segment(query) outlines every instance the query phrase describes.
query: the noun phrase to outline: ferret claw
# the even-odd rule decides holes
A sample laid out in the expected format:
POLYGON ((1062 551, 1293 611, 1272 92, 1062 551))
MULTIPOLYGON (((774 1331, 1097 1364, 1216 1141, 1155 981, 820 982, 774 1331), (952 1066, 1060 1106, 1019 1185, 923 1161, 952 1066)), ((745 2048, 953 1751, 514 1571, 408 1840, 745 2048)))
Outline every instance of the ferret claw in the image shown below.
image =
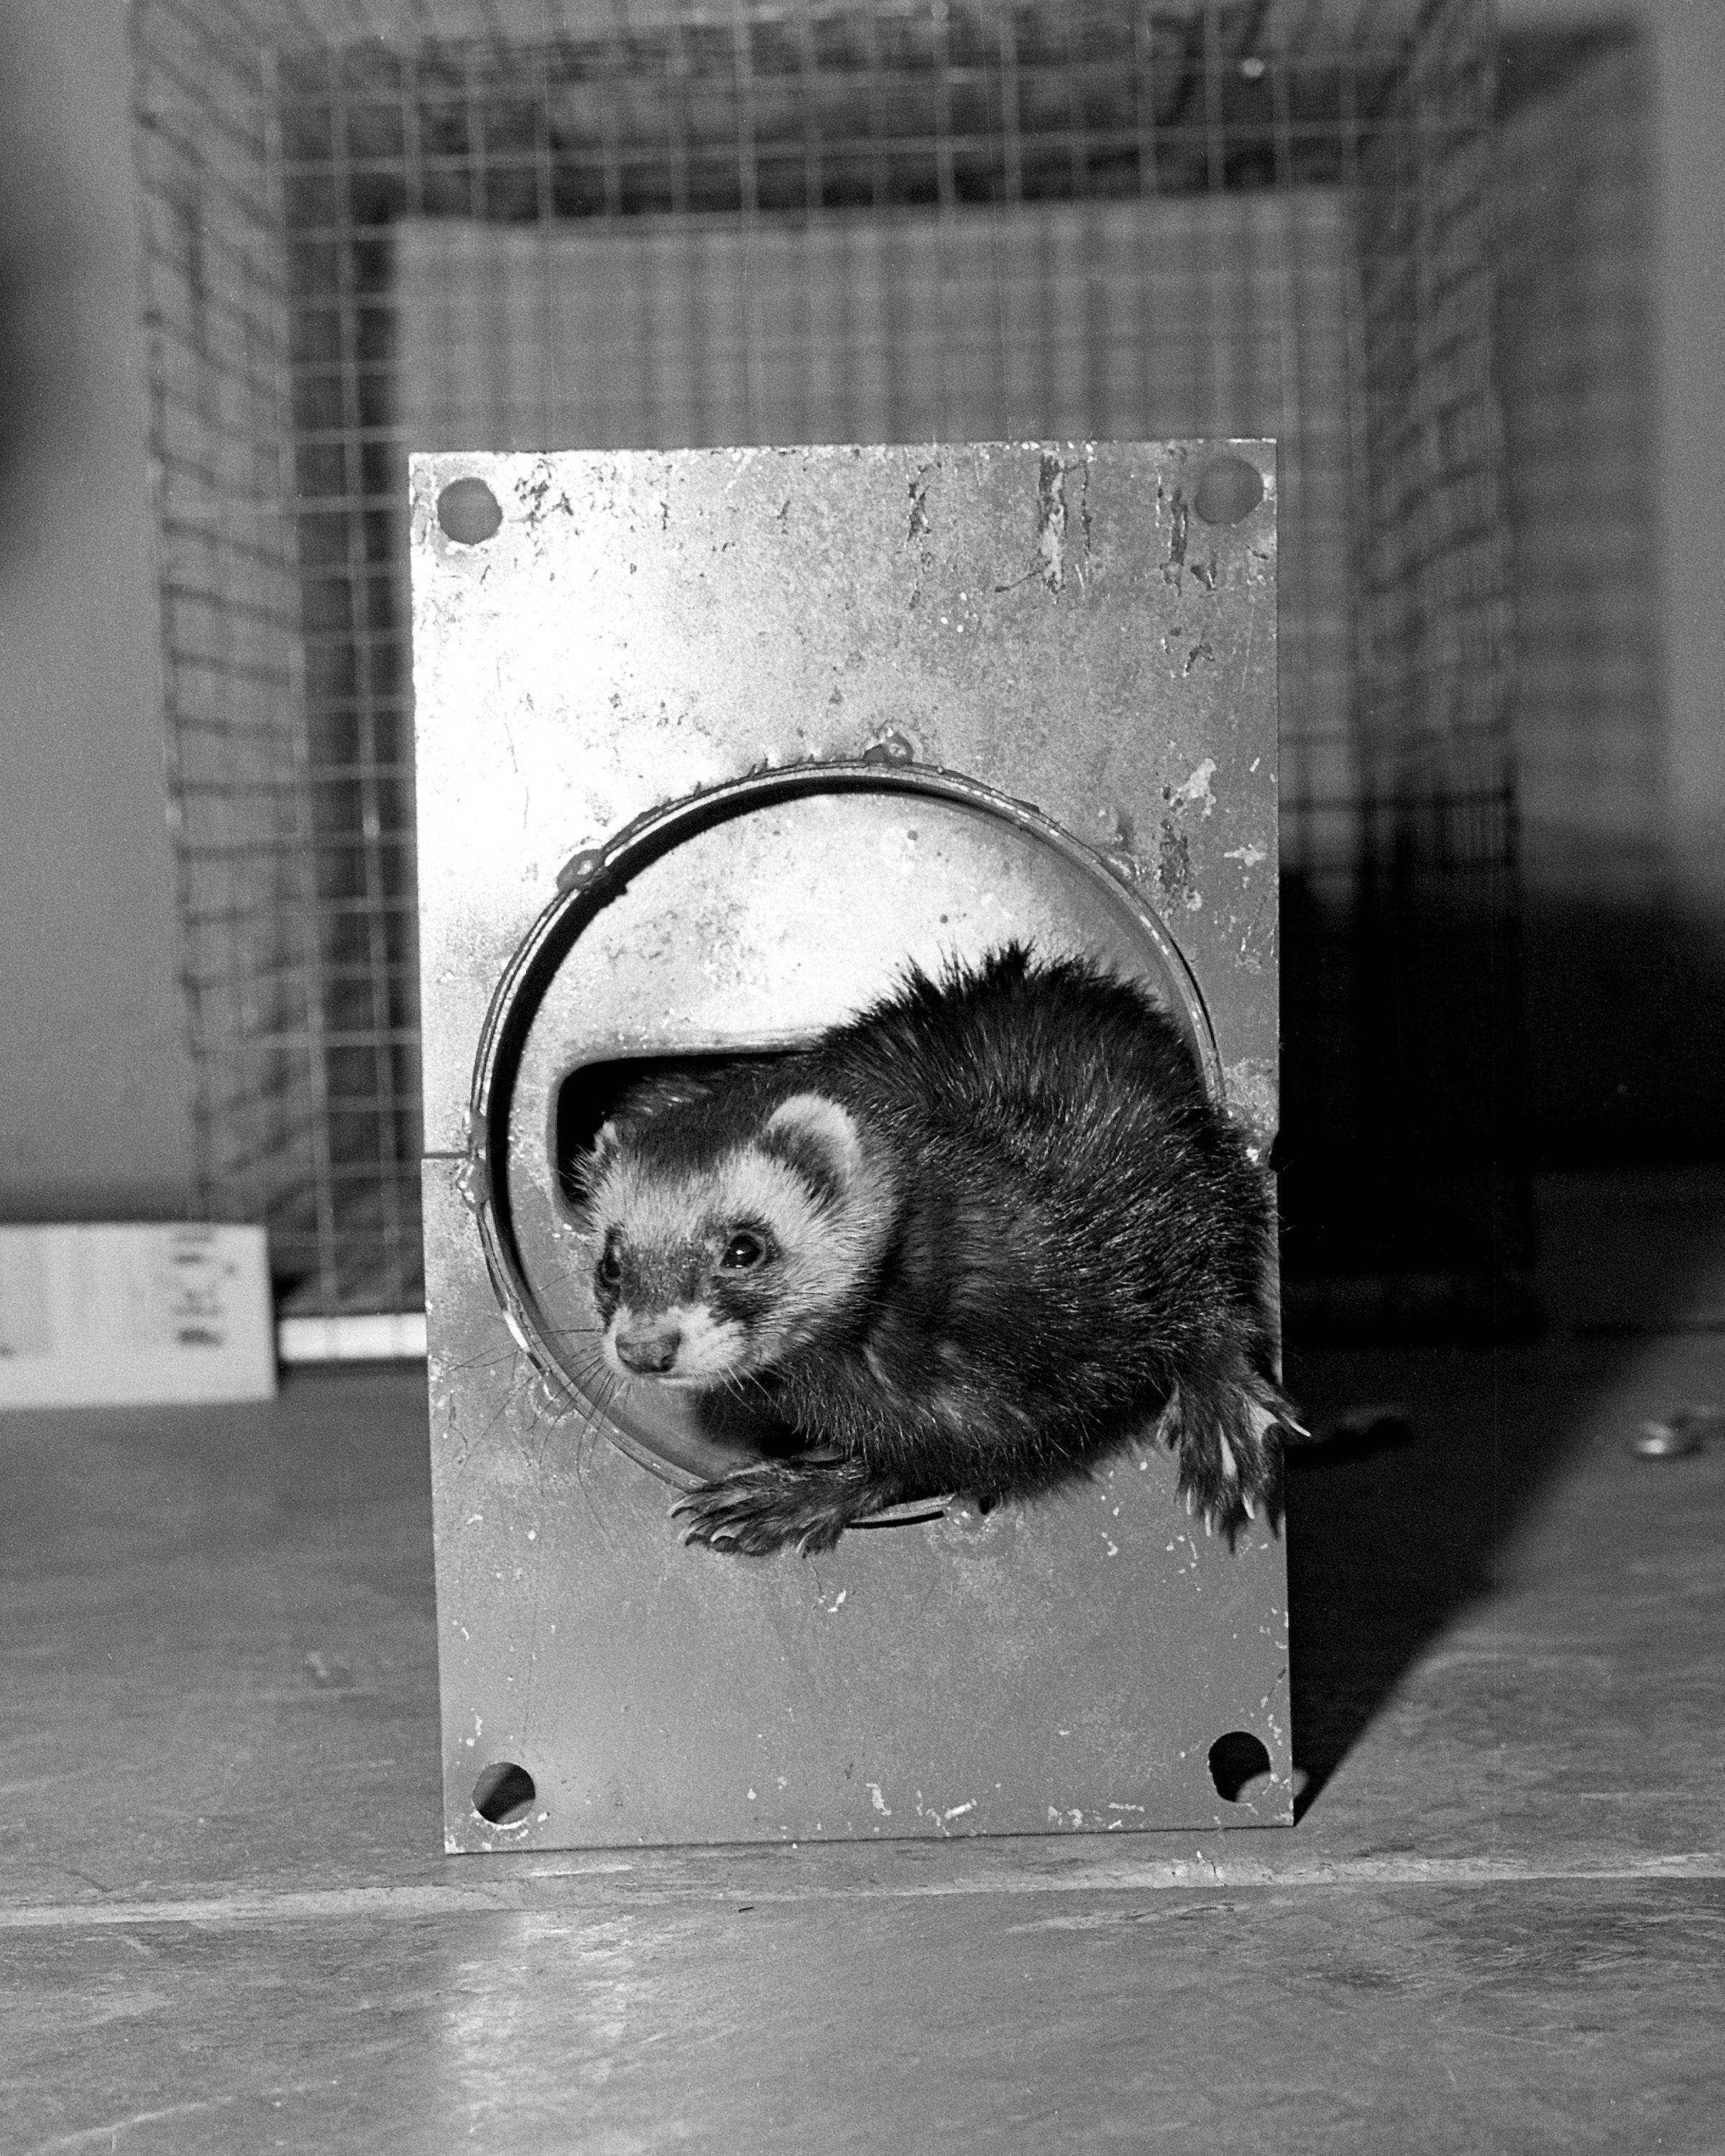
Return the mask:
POLYGON ((1243 1489, 1240 1492, 1240 1501, 1248 1521, 1255 1521, 1257 1515, 1256 1506, 1252 1496, 1243 1489))
POLYGON ((670 1515, 689 1522, 681 1536, 683 1547, 705 1547, 721 1554, 748 1559, 763 1558, 782 1550, 795 1550, 806 1557, 822 1555, 836 1543, 852 1518, 851 1487, 830 1467, 814 1468, 799 1474, 777 1465, 761 1463, 688 1493, 670 1508, 670 1515))

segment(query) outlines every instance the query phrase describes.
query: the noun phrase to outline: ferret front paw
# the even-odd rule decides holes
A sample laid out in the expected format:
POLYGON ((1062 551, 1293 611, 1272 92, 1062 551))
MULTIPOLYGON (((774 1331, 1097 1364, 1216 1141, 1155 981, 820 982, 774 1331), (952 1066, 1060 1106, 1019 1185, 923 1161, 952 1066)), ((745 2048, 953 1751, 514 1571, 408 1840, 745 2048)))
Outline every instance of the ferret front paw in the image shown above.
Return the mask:
POLYGON ((1281 1430, 1300 1430, 1286 1404, 1269 1386, 1220 1386, 1207 1399, 1177 1394, 1163 1417, 1162 1435, 1178 1457, 1178 1486, 1189 1515, 1203 1518, 1207 1533, 1220 1532, 1233 1548, 1243 1530, 1262 1513, 1275 1529, 1281 1517, 1281 1430))
POLYGON ((867 1491, 844 1466, 766 1460, 693 1490, 672 1508, 671 1517, 686 1522, 681 1538, 685 1546, 699 1545, 734 1555, 762 1557, 793 1545, 803 1555, 817 1555, 832 1550, 848 1525, 875 1506, 867 1491))

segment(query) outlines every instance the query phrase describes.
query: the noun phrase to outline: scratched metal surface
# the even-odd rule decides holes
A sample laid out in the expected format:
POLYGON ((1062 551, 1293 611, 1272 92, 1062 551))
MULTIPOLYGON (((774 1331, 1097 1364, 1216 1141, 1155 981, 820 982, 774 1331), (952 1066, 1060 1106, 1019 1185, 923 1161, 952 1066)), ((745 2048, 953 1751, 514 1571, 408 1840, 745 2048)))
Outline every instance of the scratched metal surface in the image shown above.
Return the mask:
POLYGON ((543 1277, 558 1267, 551 1102, 561 1073, 595 1058, 797 1040, 878 992, 903 957, 979 951, 1014 932, 1145 967, 1105 898, 1109 886, 1154 908, 1195 975, 1231 1106, 1264 1139, 1275 1119, 1274 470, 1261 443, 416 458, 413 474, 427 1109, 426 1219, 447 1838, 456 1848, 1271 1823, 1291 1815, 1283 1551, 1261 1527, 1232 1553, 1189 1530, 1165 1459, 1133 1457, 1069 1499, 980 1518, 968 1511, 848 1537, 830 1559, 746 1566, 680 1548, 664 1482, 615 1447, 590 1409, 535 1385, 492 1290, 473 1214, 462 1200, 475 1053, 495 988, 569 861, 666 801, 758 771, 894 751, 1032 803, 1091 851, 1095 880, 951 803, 810 794, 672 852, 581 936, 527 1010, 518 1093, 490 1122, 543 1277), (437 514, 444 486, 480 477, 502 511, 495 533, 471 546, 449 539, 437 514), (1210 1779, 1209 1747, 1234 1730, 1261 1738, 1271 1773, 1229 1804, 1210 1779), (473 1808, 478 1770, 506 1759, 532 1774, 534 1804, 497 1825, 473 1808), (1245 513, 1212 523, 1217 472, 1246 480, 1245 513))
POLYGON ((1133 1455, 1075 1494, 979 1517, 961 1506, 930 1522, 849 1534, 829 1558, 746 1563, 682 1548, 669 1513, 673 1491, 578 1418, 548 1413, 522 1368, 484 1275, 452 1161, 426 1162, 434 1501, 447 1845, 454 1850, 1283 1824, 1292 1811, 1283 1548, 1260 1523, 1232 1553, 1184 1516, 1165 1455, 1133 1455), (1259 1736, 1272 1774, 1235 1804, 1220 1799, 1207 1767, 1211 1743, 1235 1730, 1259 1736), (525 1766, 538 1794, 522 1818, 494 1825, 478 1816, 470 1797, 481 1769, 499 1760, 525 1766))
POLYGON ((474 1050, 493 987, 567 861, 658 803, 767 765, 860 756, 890 732, 905 737, 921 762, 968 773, 1040 809, 1110 862, 1165 919, 1202 981, 1234 1098, 1273 1121, 1276 864, 1275 507, 1273 444, 1192 443, 766 449, 413 458, 411 485, 427 1152, 460 1152, 474 1050), (1202 474, 1221 455, 1238 455, 1263 474, 1265 501, 1235 524, 1206 524, 1192 506, 1202 474), (503 512, 495 536, 475 547, 448 540, 436 515, 444 485, 482 475, 503 512), (1044 457, 1063 473, 1064 511, 1055 516, 1044 457))

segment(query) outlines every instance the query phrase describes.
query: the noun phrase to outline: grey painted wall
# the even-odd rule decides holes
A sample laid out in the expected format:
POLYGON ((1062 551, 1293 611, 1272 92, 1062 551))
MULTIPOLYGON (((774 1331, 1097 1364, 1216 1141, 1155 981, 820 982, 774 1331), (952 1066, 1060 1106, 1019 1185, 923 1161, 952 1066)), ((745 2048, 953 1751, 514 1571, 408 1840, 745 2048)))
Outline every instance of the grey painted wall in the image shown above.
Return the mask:
POLYGON ((137 265, 133 220, 123 10, 111 0, 11 0, 0 78, 0 1217, 139 1217, 182 1211, 188 1196, 190 1067, 182 1041, 175 973, 173 888, 156 676, 143 418, 136 345, 137 265))

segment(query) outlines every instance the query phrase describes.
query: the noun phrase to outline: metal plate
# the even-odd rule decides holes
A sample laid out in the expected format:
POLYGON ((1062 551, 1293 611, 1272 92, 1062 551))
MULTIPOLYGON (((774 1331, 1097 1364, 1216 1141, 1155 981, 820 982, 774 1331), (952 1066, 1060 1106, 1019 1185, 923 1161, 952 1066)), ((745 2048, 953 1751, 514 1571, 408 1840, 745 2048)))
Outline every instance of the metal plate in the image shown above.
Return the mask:
POLYGON ((438 1591, 448 1847, 452 1850, 1285 1824, 1292 1807, 1283 1551, 1260 1525, 1232 1553, 1183 1514, 1164 1455, 1130 1455, 1072 1494, 981 1517, 959 1506, 932 1522, 848 1534, 830 1558, 747 1563, 680 1548, 665 1483, 534 1389, 485 1280, 453 1161, 425 1163, 438 1591), (1237 1731, 1262 1741, 1271 1772, 1238 1804, 1221 1799, 1207 1763, 1211 1745, 1237 1731), (472 1802, 478 1776, 498 1761, 523 1767, 536 1794, 519 1818, 488 1822, 472 1802))
POLYGON ((1168 922, 1200 992, 1185 1009, 1218 1090, 1261 1141, 1275 1120, 1274 470, 1266 445, 1188 444, 414 459, 414 570, 428 1135, 425 1178, 434 1478, 449 1847, 1183 1826, 1291 1816, 1282 1548, 1260 1527, 1232 1552, 1191 1529, 1163 1456, 1123 1456, 1101 1480, 1038 1505, 850 1533, 829 1558, 747 1564, 681 1548, 669 1518, 665 1450, 644 1472, 562 1384, 536 1382, 527 1327, 558 1323, 554 1101, 565 1075, 607 1057, 783 1046, 880 992, 905 959, 980 950, 1014 932, 1103 956, 1180 1000, 1183 973, 1144 923, 1168 922), (1218 1793, 1209 1754, 1231 1732, 1258 1738, 1270 1772, 1233 1804, 1218 1793), (496 530, 470 543, 437 521, 445 485, 479 480, 500 508, 496 530), (715 788, 739 807, 629 851, 680 798, 715 788), (507 1761, 531 1778, 532 1798, 489 1818, 475 1807, 481 1774, 507 1761), (493 1286, 480 1225, 503 1218, 526 1269, 493 1286))
POLYGON ((1108 863, 1168 922, 1203 986, 1233 1103, 1263 1130, 1275 1128, 1276 1052, 1276 477, 1271 444, 1175 442, 414 456, 410 469, 425 1142, 431 1155, 463 1152, 475 1050, 495 988, 570 859, 675 797, 805 761, 850 760, 897 740, 923 765, 964 773, 1035 808, 1108 863), (478 480, 501 512, 499 529, 480 544, 450 537, 437 516, 445 487, 478 480), (1207 522, 1195 506, 1211 470, 1243 463, 1258 475, 1264 499, 1234 522, 1207 522))

